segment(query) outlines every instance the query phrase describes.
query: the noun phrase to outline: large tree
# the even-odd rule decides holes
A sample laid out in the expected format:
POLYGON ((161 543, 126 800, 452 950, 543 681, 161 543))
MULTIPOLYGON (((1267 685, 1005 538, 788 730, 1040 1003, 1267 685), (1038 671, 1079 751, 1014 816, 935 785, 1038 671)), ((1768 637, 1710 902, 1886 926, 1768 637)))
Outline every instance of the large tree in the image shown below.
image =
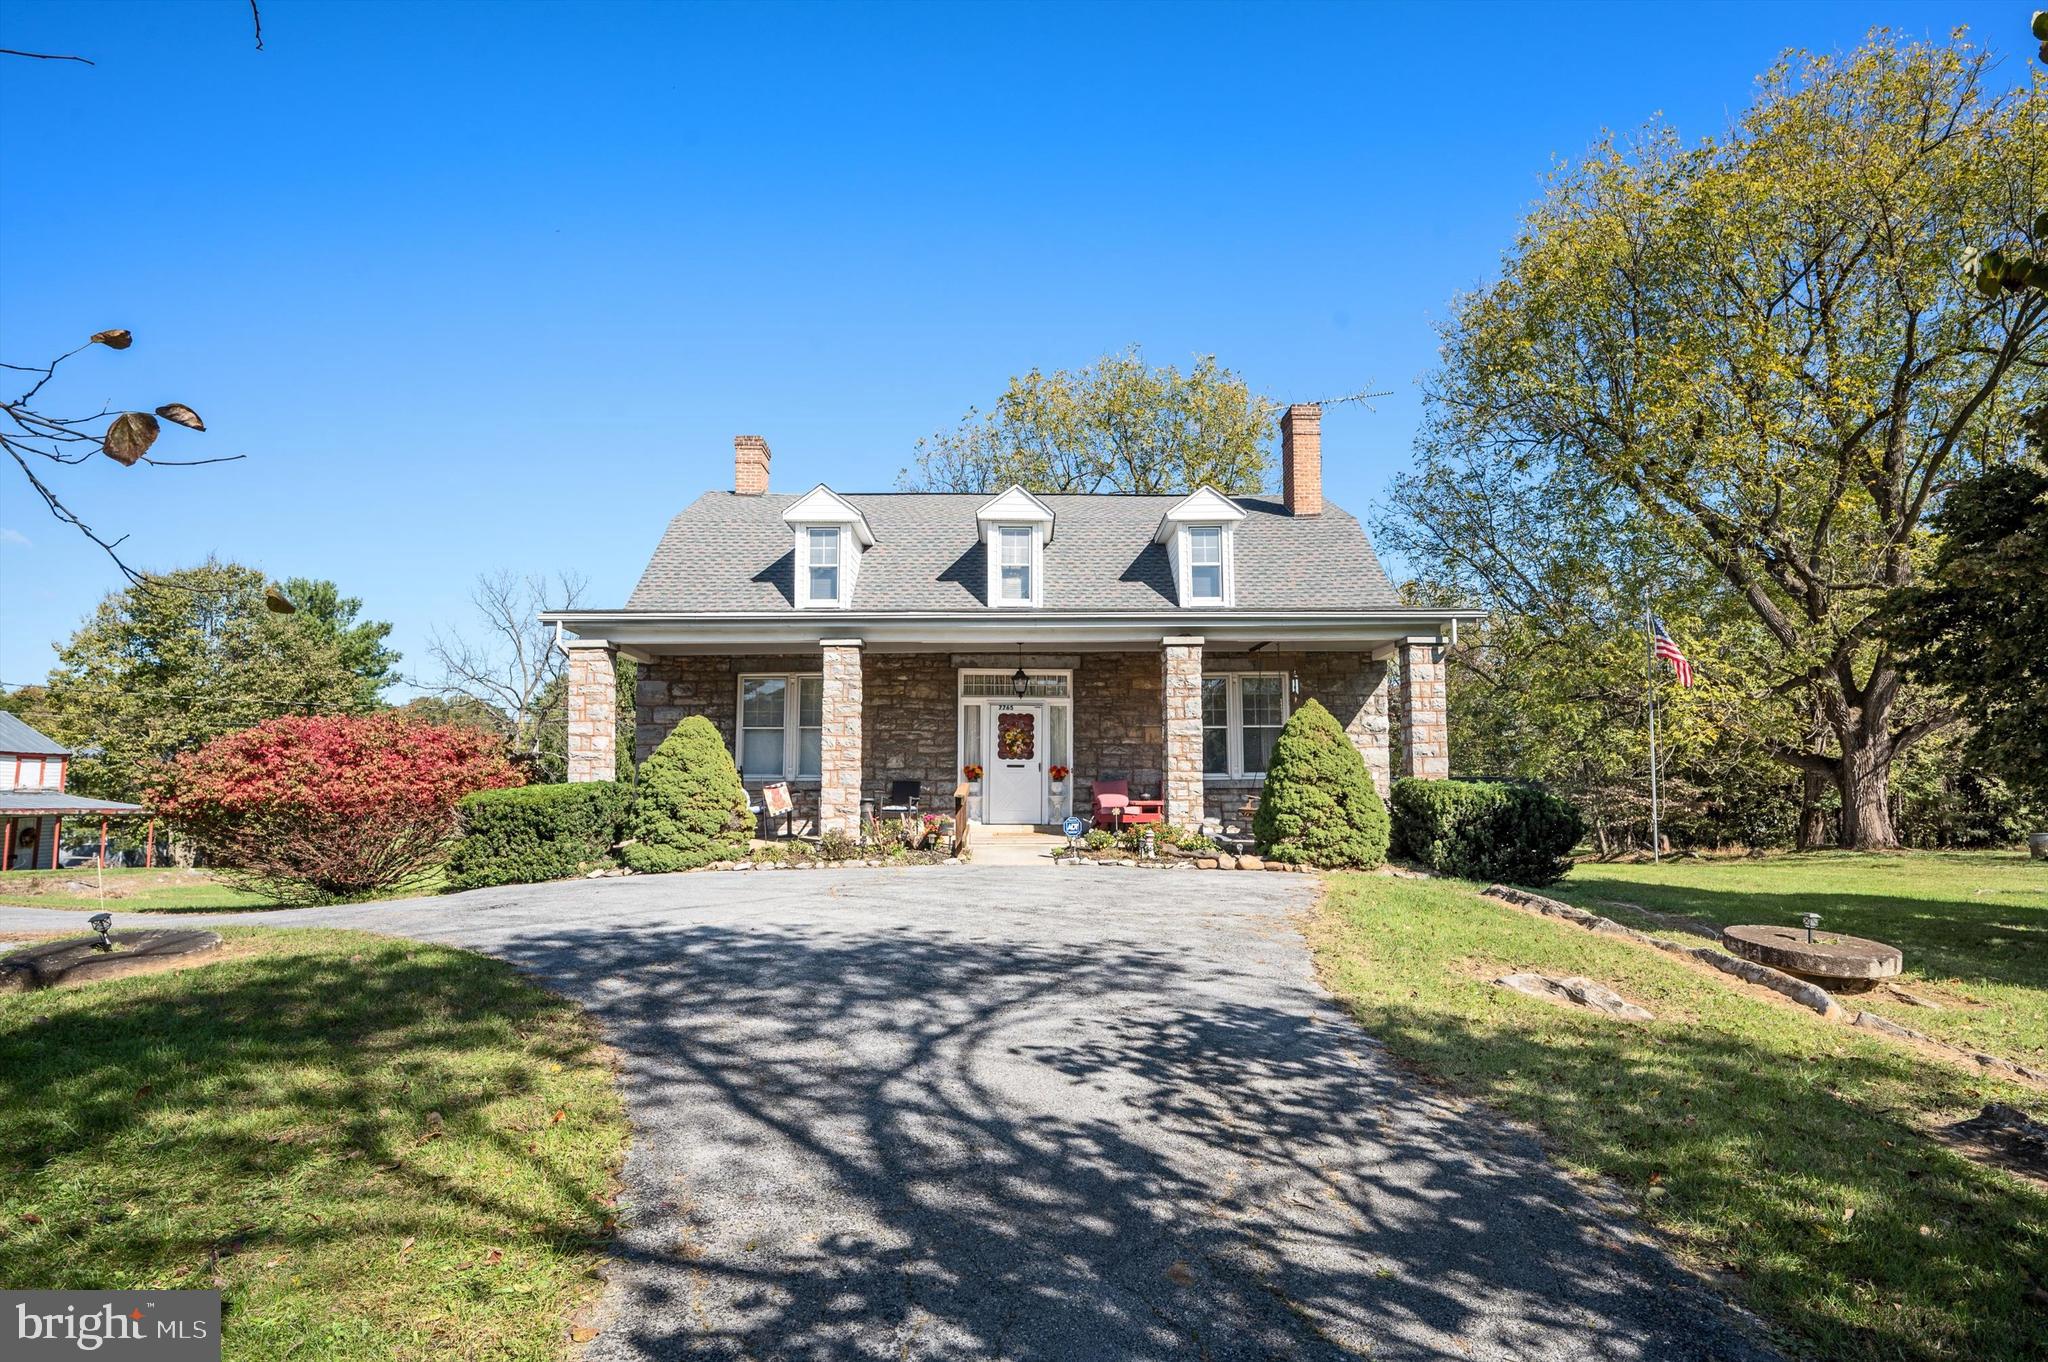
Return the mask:
POLYGON ((280 614, 270 606, 264 575, 243 565, 211 561, 196 567, 154 576, 106 597, 89 620, 58 651, 58 662, 25 718, 83 753, 74 766, 79 787, 111 797, 136 796, 155 763, 194 749, 219 735, 285 715, 360 714, 380 706, 377 694, 395 658, 380 646, 389 625, 355 621, 357 602, 340 597, 327 582, 301 582, 303 594, 338 605, 330 620, 311 612, 280 614))
POLYGON ((502 716, 509 751, 539 779, 564 777, 547 772, 549 743, 566 733, 567 696, 564 659, 553 627, 539 620, 543 611, 574 608, 586 587, 583 579, 573 574, 517 576, 502 570, 479 575, 472 593, 477 625, 470 629, 435 630, 428 651, 442 671, 436 690, 443 698, 475 701, 502 716))
MULTIPOLYGON (((1881 32, 1846 56, 1790 55, 1763 77, 1754 103, 1730 134, 1690 146, 1660 126, 1625 144, 1609 141, 1559 176, 1529 218, 1496 283, 1458 301, 1418 442, 1422 469, 1396 492, 1411 520, 1456 514, 1479 491, 1511 492, 1556 507, 1589 506, 1666 542, 1743 606, 1769 642, 1742 680, 1772 756, 1840 790, 1842 843, 1867 848, 1897 845, 1886 793, 1891 765, 1908 746, 1958 717, 1931 695, 1910 695, 1876 621, 1887 598, 1909 584, 1929 544, 1925 521, 1958 474, 2013 458, 2020 414, 2043 395, 2048 303, 2037 289, 1980 286, 1982 246, 2041 258, 2029 229, 2048 192, 2048 89, 2037 71, 2023 89, 1993 89, 1988 55, 1963 44, 1902 43, 1881 32), (1818 745, 1793 739, 1808 714, 1822 726, 1818 745)), ((1478 538, 1457 546, 1472 580, 1524 570, 1494 561, 1507 548, 1478 538)))
POLYGON ((1256 493, 1267 486, 1271 462, 1269 445, 1278 404, 1251 391, 1242 377, 1205 355, 1185 374, 1173 366, 1153 367, 1135 347, 1080 369, 1015 376, 989 413, 970 410, 958 427, 918 442, 915 468, 903 471, 899 481, 908 490, 995 493, 1016 483, 1038 492, 1175 493, 1210 485, 1229 493, 1256 493))

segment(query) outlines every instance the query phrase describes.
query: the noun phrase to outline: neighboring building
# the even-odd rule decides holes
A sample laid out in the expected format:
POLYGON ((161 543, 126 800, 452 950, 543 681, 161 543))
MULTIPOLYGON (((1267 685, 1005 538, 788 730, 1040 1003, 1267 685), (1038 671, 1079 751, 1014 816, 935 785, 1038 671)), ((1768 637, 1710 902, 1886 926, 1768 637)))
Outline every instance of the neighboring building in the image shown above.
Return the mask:
POLYGON ((882 493, 840 493, 821 485, 799 496, 769 493, 769 446, 758 436, 736 437, 734 491, 706 493, 672 521, 633 595, 621 609, 554 611, 569 657, 569 779, 608 780, 614 771, 614 656, 638 662, 636 758, 643 760, 685 715, 706 715, 726 738, 749 789, 788 780, 802 816, 847 832, 902 781, 916 781, 928 803, 945 806, 968 766, 985 771, 971 793, 971 815, 982 824, 1043 825, 1088 806, 1096 778, 1122 778, 1165 801, 1167 819, 1186 825, 1239 815, 1256 799, 1273 741, 1292 706, 1314 696, 1345 726, 1383 792, 1389 783, 1390 719, 1402 726, 1402 775, 1448 775, 1441 651, 1468 613, 1403 606, 1356 519, 1322 499, 1320 407, 1295 405, 1282 418, 1283 491, 1278 500, 1201 490, 1178 496, 882 493), (1402 695, 1389 696, 1389 661, 1399 656, 1402 695))
POLYGON ((65 791, 71 753, 8 712, 0 711, 0 847, 5 847, 3 867, 10 870, 57 869, 62 823, 68 817, 97 817, 103 855, 107 816, 144 813, 141 806, 69 795, 65 791))

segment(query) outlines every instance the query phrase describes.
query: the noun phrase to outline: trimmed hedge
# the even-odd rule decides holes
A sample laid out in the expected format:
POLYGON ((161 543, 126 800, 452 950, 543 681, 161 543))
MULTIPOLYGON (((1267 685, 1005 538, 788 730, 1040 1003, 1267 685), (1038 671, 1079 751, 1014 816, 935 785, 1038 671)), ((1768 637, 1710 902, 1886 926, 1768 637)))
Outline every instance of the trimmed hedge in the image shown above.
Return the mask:
POLYGON ((717 861, 747 858, 756 822, 735 764, 715 726, 701 714, 685 717, 640 768, 637 788, 628 817, 623 858, 628 866, 643 873, 660 873, 694 868, 717 861))
POLYGON ((462 889, 567 878, 613 862, 612 852, 632 789, 614 782, 538 785, 478 792, 461 799, 456 808, 462 834, 447 863, 450 888, 462 889))
POLYGON ((1569 853, 1585 834, 1584 820, 1572 805, 1540 788, 1512 783, 1403 778, 1392 785, 1394 855, 1423 864, 1438 872, 1472 880, 1497 881, 1539 887, 1560 879, 1570 868, 1569 853))
POLYGON ((1389 817, 1359 753, 1341 725, 1320 703, 1310 698, 1292 712, 1276 740, 1253 827, 1254 837, 1269 859, 1324 868, 1374 868, 1385 862, 1389 839, 1389 817))

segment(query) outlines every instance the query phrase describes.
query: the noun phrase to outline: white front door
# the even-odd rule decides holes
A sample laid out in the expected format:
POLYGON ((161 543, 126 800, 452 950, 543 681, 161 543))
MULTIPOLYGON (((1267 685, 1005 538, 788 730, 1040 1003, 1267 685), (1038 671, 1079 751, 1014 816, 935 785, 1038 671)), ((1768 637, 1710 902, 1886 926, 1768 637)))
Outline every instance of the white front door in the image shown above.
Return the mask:
POLYGON ((990 727, 985 776, 983 822, 995 824, 1037 824, 1044 821, 1046 744, 1044 705, 1025 702, 989 704, 990 727))

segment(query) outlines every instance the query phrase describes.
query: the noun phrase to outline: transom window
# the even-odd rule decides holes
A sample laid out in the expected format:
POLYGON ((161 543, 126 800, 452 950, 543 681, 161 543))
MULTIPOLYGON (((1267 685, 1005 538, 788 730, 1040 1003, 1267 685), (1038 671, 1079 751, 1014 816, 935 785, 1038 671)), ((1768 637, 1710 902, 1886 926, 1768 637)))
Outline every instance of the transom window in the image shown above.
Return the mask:
POLYGON ((838 603, 840 596, 840 545, 841 531, 836 527, 811 527, 808 532, 808 567, 809 599, 815 603, 838 603))
POLYGON ((740 772, 747 780, 814 779, 819 778, 822 723, 822 676, 818 674, 750 675, 740 677, 737 742, 740 772))
POLYGON ((1217 674, 1205 676, 1202 683, 1203 767, 1205 776, 1222 778, 1263 776, 1287 712, 1287 685, 1283 672, 1217 674))
MULTIPOLYGON (((1009 699, 1016 698, 1012 672, 978 671, 963 671, 961 675, 961 693, 963 697, 1009 699)), ((1066 672, 1047 674, 1027 674, 1025 698, 1042 698, 1063 699, 1069 697, 1069 680, 1066 672)))
POLYGON ((1189 577, 1190 597, 1191 601, 1220 602, 1224 598, 1223 531, 1220 526, 1195 526, 1188 530, 1189 577))
POLYGON ((1029 603, 1033 598, 1032 569, 1033 530, 1025 526, 1005 526, 998 529, 1000 600, 1014 603, 1029 603))

